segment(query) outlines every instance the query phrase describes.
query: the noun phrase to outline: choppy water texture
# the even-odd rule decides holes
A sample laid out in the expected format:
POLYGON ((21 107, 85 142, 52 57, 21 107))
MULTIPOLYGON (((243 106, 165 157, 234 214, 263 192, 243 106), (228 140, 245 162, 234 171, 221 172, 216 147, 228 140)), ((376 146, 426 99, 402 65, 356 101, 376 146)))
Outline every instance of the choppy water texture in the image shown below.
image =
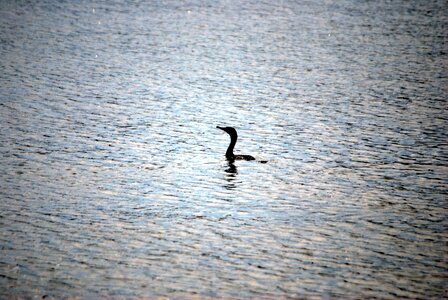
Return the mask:
POLYGON ((2 1, 0 5, 0 186, 0 296, 107 297, 229 297, 233 298, 270 297, 315 297, 448 298, 447 105, 448 2, 444 1, 341 1, 192 1, 104 2, 2 1), (239 132, 238 153, 252 155, 269 163, 238 161, 230 165, 223 156, 230 138, 215 126, 235 126, 239 132))

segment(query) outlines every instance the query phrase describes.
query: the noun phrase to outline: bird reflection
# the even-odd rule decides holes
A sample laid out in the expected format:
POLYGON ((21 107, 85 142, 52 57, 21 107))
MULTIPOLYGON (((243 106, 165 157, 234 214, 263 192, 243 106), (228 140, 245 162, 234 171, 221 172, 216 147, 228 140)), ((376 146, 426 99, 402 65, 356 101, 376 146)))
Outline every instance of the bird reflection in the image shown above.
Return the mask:
POLYGON ((234 181, 236 180, 238 172, 237 171, 237 167, 234 165, 233 161, 228 161, 228 168, 223 171, 227 172, 225 173, 225 177, 228 183, 225 185, 223 186, 227 189, 235 189, 236 187, 236 185, 234 181))
POLYGON ((235 176, 237 173, 237 168, 234 164, 233 161, 228 161, 228 167, 225 171, 227 174, 228 172, 230 176, 235 177, 235 176))

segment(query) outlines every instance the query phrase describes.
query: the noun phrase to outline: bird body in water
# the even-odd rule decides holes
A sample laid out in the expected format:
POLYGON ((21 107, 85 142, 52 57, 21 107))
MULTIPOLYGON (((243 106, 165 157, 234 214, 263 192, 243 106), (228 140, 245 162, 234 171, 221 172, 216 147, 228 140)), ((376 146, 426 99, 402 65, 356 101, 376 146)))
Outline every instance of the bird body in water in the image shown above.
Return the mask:
POLYGON ((232 127, 222 127, 218 126, 216 127, 226 132, 230 135, 231 140, 225 155, 226 155, 226 157, 229 161, 240 160, 255 160, 254 156, 248 155, 244 155, 234 154, 233 151, 238 138, 237 131, 232 127))

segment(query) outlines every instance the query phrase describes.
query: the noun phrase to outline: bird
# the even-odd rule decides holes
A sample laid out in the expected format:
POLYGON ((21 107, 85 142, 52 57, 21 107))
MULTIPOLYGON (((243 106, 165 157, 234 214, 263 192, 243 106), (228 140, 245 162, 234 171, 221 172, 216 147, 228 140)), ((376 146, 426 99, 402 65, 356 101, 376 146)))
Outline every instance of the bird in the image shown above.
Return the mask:
POLYGON ((246 160, 248 161, 256 159, 253 156, 249 155, 244 155, 234 154, 233 151, 238 137, 236 129, 232 127, 223 127, 217 126, 217 128, 222 130, 229 134, 231 139, 230 143, 228 147, 225 155, 227 159, 227 160, 231 161, 238 160, 246 160))

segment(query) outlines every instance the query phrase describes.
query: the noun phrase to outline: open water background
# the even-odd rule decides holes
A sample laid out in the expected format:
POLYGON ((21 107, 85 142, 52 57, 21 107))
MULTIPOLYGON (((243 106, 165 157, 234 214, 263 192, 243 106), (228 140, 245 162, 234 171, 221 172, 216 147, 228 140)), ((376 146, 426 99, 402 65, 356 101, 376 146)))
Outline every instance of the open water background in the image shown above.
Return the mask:
POLYGON ((0 1, 0 296, 105 297, 261 297, 313 297, 448 298, 448 178, 447 106, 448 92, 448 1, 301 1, 0 1), (269 163, 239 161, 229 165, 224 156, 230 138, 215 126, 236 126, 240 137, 236 147, 239 153, 252 155, 269 163))

